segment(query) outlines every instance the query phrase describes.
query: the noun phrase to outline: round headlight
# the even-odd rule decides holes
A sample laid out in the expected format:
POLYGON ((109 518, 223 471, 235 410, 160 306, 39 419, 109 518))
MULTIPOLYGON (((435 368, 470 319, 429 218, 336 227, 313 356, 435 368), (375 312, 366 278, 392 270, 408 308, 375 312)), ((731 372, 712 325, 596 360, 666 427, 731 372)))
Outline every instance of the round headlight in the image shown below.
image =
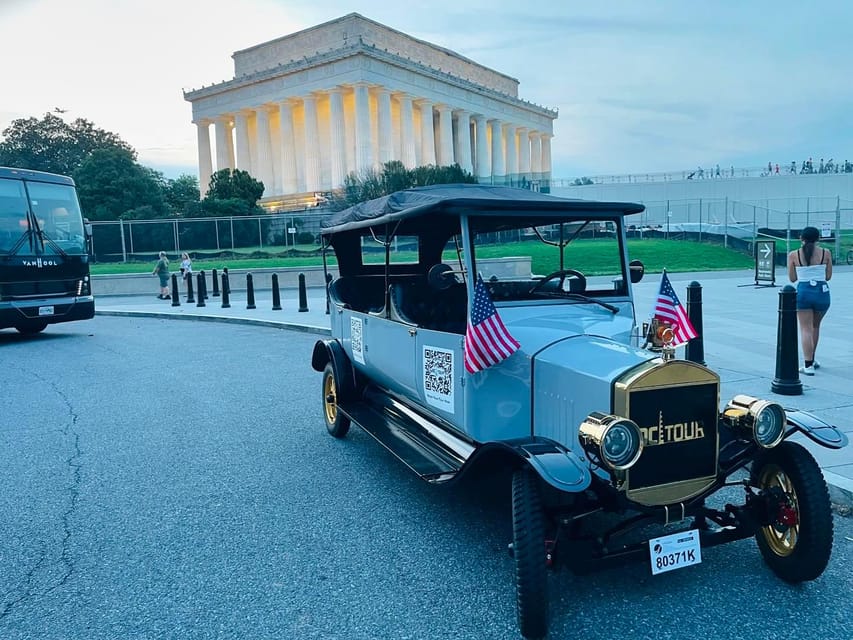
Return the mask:
POLYGON ((619 420, 610 425, 604 434, 600 448, 603 460, 611 467, 616 470, 626 469, 634 464, 639 457, 642 447, 642 436, 636 424, 628 420, 619 420))
POLYGON ((753 428, 754 438, 757 444, 764 448, 771 448, 777 445, 782 439, 785 433, 786 415, 784 410, 781 405, 771 402, 765 402, 754 412, 754 423, 753 428))

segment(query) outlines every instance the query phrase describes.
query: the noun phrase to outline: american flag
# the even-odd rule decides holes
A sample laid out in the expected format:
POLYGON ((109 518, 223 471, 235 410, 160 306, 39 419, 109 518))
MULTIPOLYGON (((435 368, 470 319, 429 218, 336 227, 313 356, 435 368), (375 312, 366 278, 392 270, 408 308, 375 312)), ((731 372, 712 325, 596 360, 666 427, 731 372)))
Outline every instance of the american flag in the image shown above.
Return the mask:
POLYGON ((475 373, 500 362, 511 355, 520 348, 520 344, 511 336, 502 321, 491 299, 483 281, 482 277, 478 276, 470 318, 467 327, 464 344, 464 362, 466 370, 470 373, 475 373))
POLYGON ((673 330, 675 346, 679 346, 694 338, 698 335, 691 323, 672 286, 666 272, 663 272, 662 279, 653 317, 669 324, 673 330))

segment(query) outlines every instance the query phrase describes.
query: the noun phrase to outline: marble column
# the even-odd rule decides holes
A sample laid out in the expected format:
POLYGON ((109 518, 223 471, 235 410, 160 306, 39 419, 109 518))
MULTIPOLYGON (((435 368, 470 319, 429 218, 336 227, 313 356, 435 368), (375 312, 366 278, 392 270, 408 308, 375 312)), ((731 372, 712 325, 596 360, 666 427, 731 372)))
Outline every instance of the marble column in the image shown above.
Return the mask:
POLYGON ((505 131, 506 139, 506 164, 507 184, 517 187, 518 181, 518 154, 516 125, 508 124, 505 131))
POLYGON ((393 159, 393 132, 391 110, 391 95, 389 90, 384 88, 377 89, 378 123, 378 150, 379 154, 378 161, 381 166, 393 159))
POLYGON ((445 105, 441 105, 437 108, 439 116, 439 153, 438 164, 441 166, 449 166, 454 164, 453 133, 452 130, 452 111, 450 107, 445 105))
POLYGON ((238 169, 252 173, 251 157, 249 143, 249 130, 248 123, 249 113, 245 111, 240 111, 235 116, 236 142, 236 163, 238 169))
POLYGON ((433 114, 433 102, 425 100, 419 100, 418 105, 421 115, 421 157, 419 163, 421 166, 432 165, 436 165, 435 146, 435 140, 433 114))
POLYGON ((317 98, 313 95, 303 96, 305 138, 304 161, 306 192, 315 192, 321 190, 321 176, 320 157, 318 145, 319 141, 319 134, 317 108, 317 98))
POLYGON ((229 117, 226 127, 226 142, 228 151, 229 163, 229 168, 233 171, 236 167, 234 141, 234 123, 229 117))
POLYGON ((413 101, 411 96, 405 95, 399 95, 401 126, 401 160, 406 169, 413 169, 417 163, 415 151, 413 108, 413 101))
POLYGON ((503 123, 498 119, 490 121, 491 127, 491 148, 492 170, 492 184, 504 184, 506 180, 506 176, 505 159, 503 141, 503 123))
POLYGON ((469 173, 473 173, 473 168, 471 150, 470 113, 464 110, 457 112, 456 117, 457 121, 456 134, 456 161, 463 170, 469 173))
POLYGON ((228 131, 228 117, 218 117, 215 121, 216 151, 216 170, 219 171, 230 168, 229 146, 227 141, 228 131))
POLYGON ((373 167, 372 147, 369 102, 369 89, 366 83, 356 83, 354 87, 355 109, 355 130, 356 172, 360 173, 373 167))
POLYGON ((550 186, 551 170, 551 142, 552 134, 548 133, 543 133, 541 137, 541 164, 542 180, 546 182, 546 186, 550 186))
POLYGON ((530 146, 531 168, 532 180, 537 181, 541 180, 542 162, 541 142, 542 140, 540 132, 536 131, 530 132, 530 146))
POLYGON ((269 118, 269 112, 266 106, 261 106, 256 110, 257 130, 257 166, 255 178, 263 183, 265 188, 264 195, 268 196, 272 194, 274 189, 274 172, 273 168, 271 134, 269 118))
POLYGON ((489 149, 487 133, 487 121, 485 116, 481 115, 474 116, 476 128, 476 155, 475 160, 476 172, 476 176, 479 182, 483 184, 490 184, 492 172, 491 165, 491 159, 489 149))
POLYGON ((519 157, 519 180, 523 182, 522 186, 527 186, 527 182, 531 179, 530 170, 530 148, 529 129, 525 127, 518 127, 519 157))
POLYGON ((197 123, 198 158, 199 160, 199 178, 200 194, 203 199, 208 190, 211 176, 213 172, 212 167, 212 162, 209 126, 210 122, 206 120, 202 120, 197 123))
POLYGON ((298 192, 295 144, 295 135, 293 123, 293 109, 291 101, 284 101, 279 104, 280 129, 281 181, 283 194, 293 194, 298 192))
POLYGON ((330 103, 330 151, 331 187, 335 189, 343 185, 346 174, 346 143, 344 113, 342 89, 338 86, 329 91, 330 103))

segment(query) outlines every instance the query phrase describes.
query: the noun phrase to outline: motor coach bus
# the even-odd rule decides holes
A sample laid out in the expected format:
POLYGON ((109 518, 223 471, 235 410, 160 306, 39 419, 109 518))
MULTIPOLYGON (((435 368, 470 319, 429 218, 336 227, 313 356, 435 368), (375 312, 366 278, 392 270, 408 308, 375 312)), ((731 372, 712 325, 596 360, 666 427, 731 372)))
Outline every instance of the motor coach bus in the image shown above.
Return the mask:
POLYGON ((94 301, 90 282, 88 225, 82 216, 73 180, 69 177, 31 170, 0 167, 0 329, 13 328, 26 335, 43 331, 49 324, 87 319, 94 317, 94 301))

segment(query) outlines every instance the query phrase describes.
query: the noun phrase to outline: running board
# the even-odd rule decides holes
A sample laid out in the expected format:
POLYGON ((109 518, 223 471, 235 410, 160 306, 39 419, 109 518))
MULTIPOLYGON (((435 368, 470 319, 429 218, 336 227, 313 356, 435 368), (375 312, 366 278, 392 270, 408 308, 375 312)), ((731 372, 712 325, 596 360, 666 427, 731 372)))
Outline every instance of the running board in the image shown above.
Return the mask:
POLYGON ((433 483, 443 483, 453 478, 473 451, 475 447, 443 429, 423 416, 385 394, 373 393, 356 402, 340 403, 338 409, 366 432, 372 436, 392 454, 423 479, 433 483))

